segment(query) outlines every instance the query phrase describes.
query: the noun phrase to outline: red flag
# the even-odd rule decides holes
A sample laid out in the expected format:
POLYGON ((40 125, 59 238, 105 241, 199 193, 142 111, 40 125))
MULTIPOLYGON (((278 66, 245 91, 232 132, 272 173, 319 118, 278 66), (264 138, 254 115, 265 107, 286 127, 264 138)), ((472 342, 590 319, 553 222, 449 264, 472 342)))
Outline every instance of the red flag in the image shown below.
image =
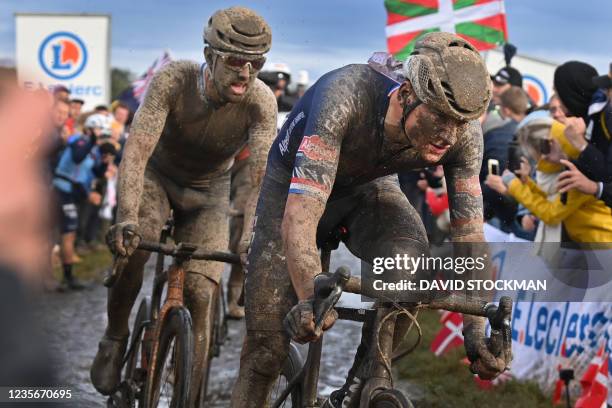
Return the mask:
POLYGON ((575 408, 604 408, 607 406, 608 386, 608 355, 606 354, 601 365, 599 366, 589 390, 588 394, 580 397, 576 403, 575 408))
POLYGON ((592 360, 587 369, 584 373, 580 381, 582 388, 581 398, 582 397, 586 396, 589 392, 592 385, 603 362, 602 358, 604 353, 604 346, 602 345, 596 355, 592 360))
POLYGON ((441 321, 443 325, 433 341, 430 348, 436 356, 440 356, 447 351, 463 344, 463 336, 462 332, 463 322, 462 314, 452 312, 442 316, 441 321))

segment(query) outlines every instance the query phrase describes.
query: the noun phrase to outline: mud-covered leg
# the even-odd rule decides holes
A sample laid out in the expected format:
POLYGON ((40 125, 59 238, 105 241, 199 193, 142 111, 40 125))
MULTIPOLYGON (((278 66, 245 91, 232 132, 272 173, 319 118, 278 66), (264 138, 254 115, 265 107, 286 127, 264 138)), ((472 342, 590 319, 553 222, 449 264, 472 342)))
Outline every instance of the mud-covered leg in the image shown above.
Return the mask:
POLYGON ((215 294, 218 284, 210 279, 197 273, 193 273, 187 272, 185 279, 185 303, 191 313, 192 319, 194 338, 194 346, 193 367, 190 394, 188 407, 198 407, 199 395, 206 365, 210 363, 211 355, 210 357, 211 334, 213 323, 213 317, 215 301, 215 294))
POLYGON ((266 177, 263 183, 257 207, 253 237, 249 251, 245 285, 245 305, 247 333, 242 350, 239 376, 233 390, 231 404, 231 408, 263 408, 267 406, 270 389, 279 374, 288 353, 289 339, 283 328, 283 318, 297 301, 288 273, 281 235, 281 225, 287 193, 287 188, 266 177))
MULTIPOLYGON (((107 394, 111 393, 120 380, 120 364, 126 347, 129 330, 128 321, 132 307, 142 285, 144 266, 150 254, 144 251, 135 251, 130 258, 120 277, 113 287, 108 290, 108 301, 107 305, 108 323, 105 333, 99 344, 99 349, 91 368, 91 379, 93 384, 100 393, 107 394)), ((139 232, 144 240, 155 241, 159 239, 161 229, 169 215, 170 209, 166 193, 153 173, 146 172, 145 177, 142 201, 139 211, 139 232)))
POLYGON ((231 408, 264 408, 269 406, 268 398, 273 385, 280 373, 284 362, 288 355, 289 339, 283 332, 278 332, 247 330, 241 355, 239 376, 232 393, 231 408))
MULTIPOLYGON (((185 303, 192 317, 194 338, 194 346, 193 367, 188 408, 197 406, 205 367, 210 361, 210 348, 212 336, 213 314, 215 303, 215 293, 218 287, 225 264, 220 262, 191 260, 184 265, 186 271, 184 296, 185 303)), ((201 192, 185 189, 181 198, 193 198, 180 203, 183 208, 175 208, 175 241, 193 243, 209 251, 225 251, 228 247, 228 223, 227 212, 229 201, 229 176, 224 176, 212 181, 208 191, 201 192)))
MULTIPOLYGON (((417 213, 401 191, 395 177, 387 177, 376 180, 361 187, 360 204, 345 220, 350 234, 346 243, 350 251, 370 264, 375 257, 394 257, 398 254, 406 254, 410 256, 428 255, 427 239, 424 227, 417 213)), ((367 357, 368 364, 364 365, 359 371, 361 378, 369 378, 361 397, 366 398, 376 388, 391 386, 389 368, 392 351, 409 327, 409 322, 403 317, 399 318, 393 317, 385 318, 393 309, 387 302, 377 301, 377 324, 370 326, 364 326, 363 336, 369 336, 371 341, 367 357), (377 326, 381 329, 379 333, 374 332, 377 326), (374 331, 369 333, 364 330, 374 331)), ((386 270, 386 276, 390 276, 398 271, 386 270)), ((400 277, 406 279, 414 279, 415 276, 408 275, 400 277)), ((395 280, 401 278, 396 276, 395 280)))
MULTIPOLYGON (((230 220, 230 243, 229 248, 231 252, 236 253, 238 252, 240 240, 243 232, 244 216, 245 206, 252 190, 252 186, 250 174, 250 168, 246 160, 237 160, 232 170, 231 189, 231 208, 232 216, 230 220)), ((228 317, 238 319, 245 317, 244 307, 238 305, 238 301, 243 290, 244 276, 242 265, 238 264, 231 265, 231 271, 227 286, 228 317)))

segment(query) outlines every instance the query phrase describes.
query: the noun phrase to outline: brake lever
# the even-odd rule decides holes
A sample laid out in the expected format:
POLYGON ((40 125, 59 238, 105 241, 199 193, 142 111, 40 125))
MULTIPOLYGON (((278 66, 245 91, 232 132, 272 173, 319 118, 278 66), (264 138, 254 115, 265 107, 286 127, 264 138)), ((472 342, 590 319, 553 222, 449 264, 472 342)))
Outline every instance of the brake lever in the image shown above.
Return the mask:
POLYGON ((499 300, 499 305, 489 304, 485 307, 485 313, 489 321, 491 328, 491 335, 488 342, 488 347, 493 355, 496 357, 502 356, 506 362, 511 355, 511 344, 512 340, 511 331, 512 298, 505 296, 499 300))
POLYGON ((315 295, 313 307, 315 318, 315 334, 320 335, 327 314, 332 310, 339 300, 344 288, 350 279, 350 270, 346 267, 342 266, 337 269, 333 275, 327 274, 320 274, 315 277, 314 288, 315 295))

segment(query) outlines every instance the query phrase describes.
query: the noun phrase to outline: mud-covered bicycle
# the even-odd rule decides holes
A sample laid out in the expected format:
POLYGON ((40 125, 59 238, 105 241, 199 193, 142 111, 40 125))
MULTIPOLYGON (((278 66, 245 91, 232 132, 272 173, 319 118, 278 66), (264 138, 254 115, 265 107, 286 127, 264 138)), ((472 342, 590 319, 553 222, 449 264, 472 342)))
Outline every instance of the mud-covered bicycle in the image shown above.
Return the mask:
MULTIPOLYGON (((206 251, 198 246, 189 243, 167 244, 167 239, 171 234, 171 224, 167 224, 163 229, 160 242, 139 242, 138 249, 158 253, 151 295, 142 299, 136 315, 130 340, 123 360, 121 381, 115 392, 107 399, 107 407, 119 408, 128 407, 141 407, 152 408, 160 406, 175 407, 186 407, 190 388, 196 385, 200 387, 198 395, 199 406, 204 406, 206 397, 210 365, 210 360, 217 355, 227 333, 222 284, 218 285, 214 298, 214 306, 210 318, 213 319, 210 358, 205 367, 202 383, 198 385, 191 384, 193 345, 193 339, 191 315, 183 303, 183 289, 185 273, 183 266, 188 260, 209 260, 230 263, 240 263, 239 256, 231 253, 206 251), (166 271, 164 268, 164 256, 171 256, 175 261, 166 271), (167 287, 165 301, 161 302, 165 287, 167 287)), ((105 282, 105 286, 111 286, 118 278, 115 268, 105 282)))

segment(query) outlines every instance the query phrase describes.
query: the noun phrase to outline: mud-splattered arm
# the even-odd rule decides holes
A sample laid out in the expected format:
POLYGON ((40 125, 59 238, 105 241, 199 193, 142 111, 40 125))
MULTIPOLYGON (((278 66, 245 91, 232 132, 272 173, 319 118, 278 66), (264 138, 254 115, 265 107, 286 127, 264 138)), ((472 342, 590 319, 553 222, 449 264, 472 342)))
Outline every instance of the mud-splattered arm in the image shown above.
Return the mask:
POLYGON ((283 243, 290 277, 299 300, 306 300, 314 295, 313 277, 322 271, 316 244, 316 230, 335 181, 342 140, 347 131, 350 115, 346 99, 339 101, 335 97, 323 98, 316 111, 309 116, 304 135, 296 156, 282 227, 283 243))
MULTIPOLYGON (((459 139, 460 144, 448 163, 443 166, 447 183, 451 222, 451 234, 453 242, 457 243, 454 249, 455 256, 469 257, 474 258, 483 257, 486 267, 480 271, 475 269, 455 277, 465 279, 481 279, 490 277, 490 265, 487 246, 484 239, 483 224, 483 206, 481 189, 479 181, 479 173, 482 162, 483 148, 483 139, 481 127, 476 120, 469 124, 464 136, 459 139)), ((480 339, 484 336, 485 318, 463 314, 464 327, 480 339)), ((488 294, 475 291, 466 291, 465 295, 469 298, 475 297, 486 298, 488 294)))
POLYGON ((176 63, 171 63, 155 75, 150 84, 143 102, 136 113, 131 127, 130 136, 127 141, 120 166, 119 172, 118 191, 119 201, 118 205, 117 222, 128 222, 137 224, 139 204, 143 189, 145 167, 159 139, 172 106, 175 91, 181 84, 176 63))
POLYGON ((248 163, 251 180, 251 190, 245 205, 243 227, 243 233, 241 239, 239 250, 240 254, 246 254, 252 233, 253 225, 253 220, 262 180, 265 173, 268 153, 273 142, 276 136, 277 116, 277 103, 275 98, 270 89, 266 86, 256 90, 261 94, 257 96, 257 102, 252 113, 252 124, 249 129, 248 142, 250 152, 248 163))
POLYGON ((448 192, 450 212, 452 240, 456 242, 480 242, 484 241, 483 228, 483 204, 479 176, 483 152, 483 138, 481 128, 477 121, 473 121, 468 126, 464 135, 459 137, 458 145, 451 154, 449 161, 444 164, 444 169, 448 192))

